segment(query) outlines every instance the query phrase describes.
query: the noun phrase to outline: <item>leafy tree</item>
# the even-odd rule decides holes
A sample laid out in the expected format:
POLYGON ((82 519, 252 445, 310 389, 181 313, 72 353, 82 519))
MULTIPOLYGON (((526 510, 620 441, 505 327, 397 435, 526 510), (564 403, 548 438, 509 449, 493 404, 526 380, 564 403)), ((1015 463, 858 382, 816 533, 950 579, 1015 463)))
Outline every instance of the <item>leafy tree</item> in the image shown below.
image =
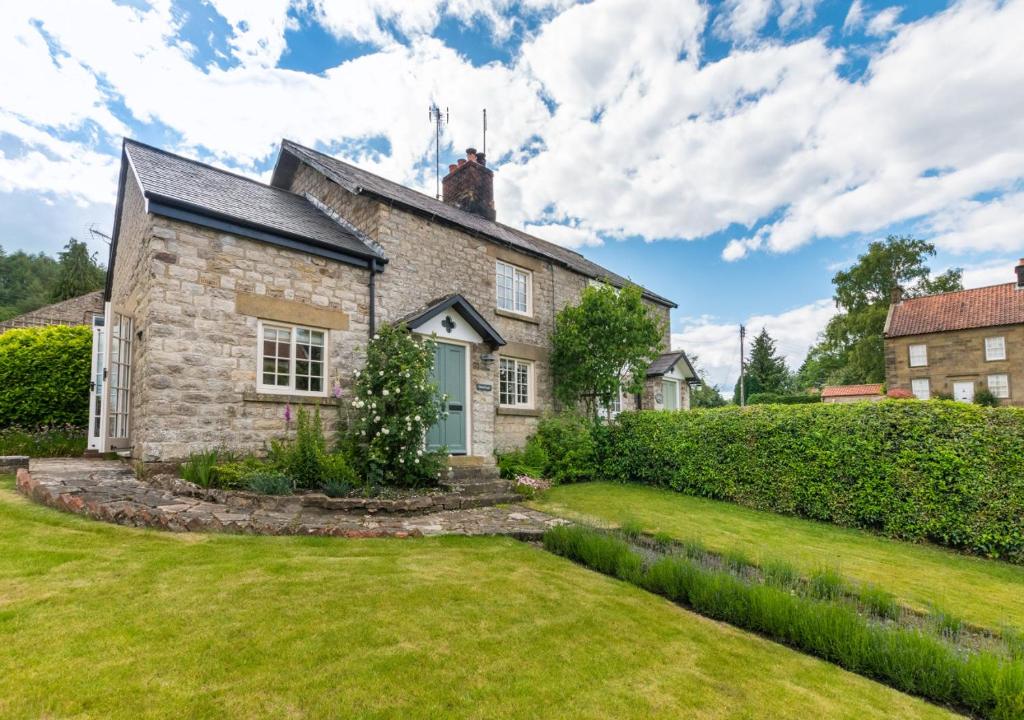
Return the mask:
POLYGON ((962 269, 955 268, 933 278, 925 260, 936 253, 933 244, 910 237, 889 235, 885 241, 871 242, 868 250, 850 270, 838 272, 833 279, 835 290, 834 299, 840 311, 828 324, 819 343, 811 348, 799 375, 800 382, 819 386, 825 382, 841 384, 883 382, 885 377, 883 328, 893 294, 897 290, 908 298, 962 289, 962 269))
POLYGON ((0 247, 0 321, 38 308, 48 303, 52 286, 55 282, 57 271, 57 261, 41 253, 33 255, 20 251, 7 255, 0 247))
POLYGON ((59 261, 56 282, 51 291, 50 300, 55 303, 76 297, 102 288, 105 283, 106 269, 97 262, 95 253, 90 254, 85 243, 71 238, 62 252, 58 254, 59 261))
POLYGON ((661 351, 665 325, 643 304, 641 288, 632 285, 619 289, 604 284, 585 287, 579 305, 564 307, 556 316, 551 358, 556 398, 572 408, 583 402, 589 414, 594 415, 600 405, 608 406, 620 391, 635 394, 642 392, 647 368, 661 351))
POLYGON ((699 366, 699 357, 695 355, 690 355, 689 360, 701 381, 701 385, 690 388, 690 396, 691 408, 707 408, 720 407, 728 404, 722 395, 718 385, 708 385, 706 371, 699 366))
MULTIPOLYGON (((790 373, 784 359, 778 353, 774 339, 762 328, 761 332, 754 338, 746 364, 746 370, 744 376, 744 390, 747 397, 757 393, 771 393, 780 394, 786 392, 790 385, 790 373)), ((740 385, 738 380, 734 392, 734 402, 738 404, 740 400, 740 385)))

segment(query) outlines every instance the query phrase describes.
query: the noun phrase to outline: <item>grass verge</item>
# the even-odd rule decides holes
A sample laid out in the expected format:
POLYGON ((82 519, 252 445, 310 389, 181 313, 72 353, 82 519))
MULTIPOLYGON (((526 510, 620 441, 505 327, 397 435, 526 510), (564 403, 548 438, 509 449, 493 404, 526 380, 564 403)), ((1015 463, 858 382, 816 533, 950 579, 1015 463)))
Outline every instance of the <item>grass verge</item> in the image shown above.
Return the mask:
POLYGON ((553 528, 544 534, 544 545, 550 551, 663 596, 707 616, 764 635, 911 694, 919 695, 935 702, 957 706, 987 719, 1008 720, 1024 717, 1024 663, 1001 658, 987 652, 963 653, 942 641, 922 632, 872 623, 844 604, 832 602, 830 593, 820 593, 821 600, 796 595, 771 585, 746 582, 727 570, 712 570, 684 556, 665 556, 650 564, 624 540, 605 532, 578 526, 553 528))
POLYGON ((648 532, 684 541, 698 540, 715 553, 738 550, 758 559, 786 559, 806 576, 823 567, 837 568, 844 576, 862 585, 874 585, 894 593, 901 603, 924 613, 938 606, 975 625, 999 631, 1007 626, 1024 630, 1024 567, 960 554, 947 549, 892 540, 863 531, 745 508, 734 504, 682 495, 668 490, 607 483, 588 483, 555 487, 532 504, 539 509, 592 523, 620 525, 627 522, 648 532))

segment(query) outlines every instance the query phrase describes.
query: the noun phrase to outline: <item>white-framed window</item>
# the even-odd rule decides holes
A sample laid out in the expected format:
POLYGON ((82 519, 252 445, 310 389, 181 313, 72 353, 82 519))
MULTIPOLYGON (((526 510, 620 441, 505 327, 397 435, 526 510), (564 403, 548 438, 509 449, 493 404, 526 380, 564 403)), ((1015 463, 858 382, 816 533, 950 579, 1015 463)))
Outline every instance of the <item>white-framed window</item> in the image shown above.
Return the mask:
POLYGON ((915 397, 920 400, 926 400, 930 399, 930 382, 928 378, 915 378, 911 380, 911 390, 915 397))
POLYGON ((1008 374, 994 374, 988 376, 987 381, 989 391, 997 398, 1010 398, 1008 374))
POLYGON ((927 357, 927 346, 924 344, 909 345, 909 365, 912 367, 918 367, 927 366, 928 362, 927 357))
POLYGON ((612 419, 616 418, 622 411, 622 395, 621 391, 614 395, 610 404, 606 405, 603 403, 599 403, 599 413, 601 417, 612 419))
POLYGON ((985 361, 1006 360, 1005 339, 1002 335, 996 337, 989 337, 985 338, 985 361))
POLYGON ((259 343, 258 356, 258 391, 270 393, 322 396, 327 395, 326 366, 328 335, 327 330, 260 321, 258 325, 259 343))
POLYGON ((532 272, 503 261, 496 260, 496 300, 498 309, 525 315, 530 315, 532 311, 532 272))
POLYGON ((533 405, 533 362, 511 358, 501 358, 499 364, 499 404, 504 407, 530 409, 533 405))

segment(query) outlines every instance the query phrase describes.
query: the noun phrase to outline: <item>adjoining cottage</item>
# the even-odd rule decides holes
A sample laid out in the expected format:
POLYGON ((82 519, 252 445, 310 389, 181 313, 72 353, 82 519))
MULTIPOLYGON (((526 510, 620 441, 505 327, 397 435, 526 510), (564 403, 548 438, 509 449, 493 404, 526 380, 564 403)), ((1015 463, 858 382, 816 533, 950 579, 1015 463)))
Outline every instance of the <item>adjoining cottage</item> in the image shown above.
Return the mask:
POLYGON ((101 317, 104 312, 104 299, 102 291, 94 291, 33 310, 0 322, 0 333, 11 329, 60 325, 76 326, 93 324, 95 318, 101 317))
MULTIPOLYGON (((95 322, 94 375, 103 379, 94 392, 90 447, 97 451, 122 450, 145 462, 180 460, 196 450, 226 446, 242 451, 259 451, 267 440, 284 432, 285 404, 332 406, 346 399, 367 341, 379 324, 404 321, 413 331, 439 337, 435 371, 440 390, 448 395, 448 418, 430 433, 428 442, 483 464, 493 463, 493 450, 522 445, 543 412, 555 409, 548 356, 556 311, 577 300, 588 283, 601 280, 619 288, 629 282, 572 251, 496 222, 492 170, 473 148, 445 176, 442 202, 290 141, 284 141, 269 186, 133 141, 124 141, 104 315, 95 322)), ((686 408, 692 370, 682 354, 658 373, 652 406, 686 408)), ((665 348, 669 347, 668 321, 673 302, 645 289, 644 303, 666 323, 665 348)))
POLYGON ((1015 268, 1017 281, 1004 284, 908 299, 894 298, 884 327, 886 376, 888 388, 908 390, 922 400, 941 394, 963 402, 972 402, 977 391, 987 389, 1004 405, 1024 405, 1024 258, 1015 268))

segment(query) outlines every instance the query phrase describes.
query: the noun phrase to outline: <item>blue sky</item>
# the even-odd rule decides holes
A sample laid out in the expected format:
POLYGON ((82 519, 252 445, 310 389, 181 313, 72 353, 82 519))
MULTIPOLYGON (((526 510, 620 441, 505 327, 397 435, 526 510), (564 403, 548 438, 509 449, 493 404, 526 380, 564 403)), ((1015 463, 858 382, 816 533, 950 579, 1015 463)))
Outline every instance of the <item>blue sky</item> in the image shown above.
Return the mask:
POLYGON ((433 185, 433 136, 426 109, 434 101, 452 113, 442 140, 442 167, 481 142, 480 110, 488 108, 488 160, 495 169, 498 219, 568 246, 680 303, 672 323, 675 345, 699 356, 713 381, 730 387, 736 378, 736 325, 767 326, 795 367, 832 312, 830 277, 851 263, 871 240, 896 232, 931 238, 940 249, 932 268, 964 267, 969 286, 1009 281, 1024 246, 1024 72, 1017 30, 1024 25, 1024 1, 890 2, 875 0, 598 0, 577 4, 567 0, 207 0, 45 0, 0 8, 0 235, 2 248, 54 252, 73 234, 105 254, 104 242, 87 228, 110 232, 120 139, 125 135, 266 180, 281 137, 290 137, 431 193, 433 185))

